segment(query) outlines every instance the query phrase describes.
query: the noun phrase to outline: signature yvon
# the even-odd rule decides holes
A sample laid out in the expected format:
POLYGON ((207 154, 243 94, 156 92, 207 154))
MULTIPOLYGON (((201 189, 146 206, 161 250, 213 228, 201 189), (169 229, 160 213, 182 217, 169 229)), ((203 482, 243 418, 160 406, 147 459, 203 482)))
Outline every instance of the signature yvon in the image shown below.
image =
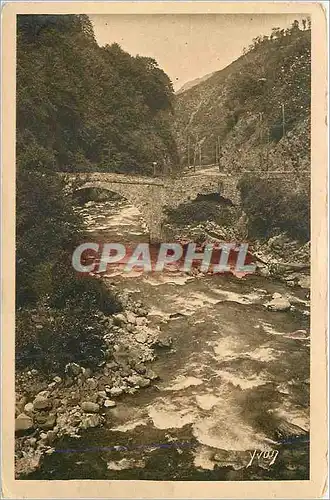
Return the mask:
POLYGON ((267 462, 267 465, 270 466, 274 464, 279 453, 279 450, 273 450, 265 451, 254 449, 256 450, 250 451, 249 450, 250 458, 250 459, 246 467, 249 467, 255 462, 259 463, 261 461, 263 462, 267 462))

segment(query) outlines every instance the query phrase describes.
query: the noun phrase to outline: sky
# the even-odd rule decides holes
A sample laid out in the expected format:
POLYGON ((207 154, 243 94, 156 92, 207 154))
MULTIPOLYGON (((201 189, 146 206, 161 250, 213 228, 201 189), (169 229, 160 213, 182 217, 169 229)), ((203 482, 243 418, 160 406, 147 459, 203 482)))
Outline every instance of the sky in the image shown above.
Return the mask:
POLYGON ((300 20, 306 16, 299 14, 180 14, 173 15, 169 14, 158 15, 142 14, 122 15, 118 14, 100 14, 89 16, 93 24, 97 42, 101 46, 115 42, 132 55, 148 56, 154 58, 158 64, 168 75, 172 81, 175 91, 187 82, 223 68, 242 55, 243 48, 248 46, 254 37, 261 35, 269 35, 273 27, 287 28, 296 19, 300 20))

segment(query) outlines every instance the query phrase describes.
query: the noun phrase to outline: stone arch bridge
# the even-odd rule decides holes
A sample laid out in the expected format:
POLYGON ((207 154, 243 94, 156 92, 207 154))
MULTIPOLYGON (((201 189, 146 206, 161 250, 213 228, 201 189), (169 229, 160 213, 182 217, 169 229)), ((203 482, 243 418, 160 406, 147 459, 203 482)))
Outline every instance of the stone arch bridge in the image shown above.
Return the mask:
MULTIPOLYGON (((223 197, 232 201, 234 205, 240 205, 240 194, 237 188, 238 182, 244 172, 238 175, 209 171, 183 174, 179 177, 173 178, 160 178, 110 173, 79 173, 59 174, 66 179, 68 191, 76 191, 91 188, 101 188, 121 195, 137 208, 138 208, 148 227, 151 241, 160 241, 162 234, 162 226, 165 220, 167 208, 176 208, 181 204, 194 199, 199 195, 218 193, 223 197)), ((263 176, 268 177, 287 176, 289 172, 275 172, 271 174, 263 172, 263 176)))

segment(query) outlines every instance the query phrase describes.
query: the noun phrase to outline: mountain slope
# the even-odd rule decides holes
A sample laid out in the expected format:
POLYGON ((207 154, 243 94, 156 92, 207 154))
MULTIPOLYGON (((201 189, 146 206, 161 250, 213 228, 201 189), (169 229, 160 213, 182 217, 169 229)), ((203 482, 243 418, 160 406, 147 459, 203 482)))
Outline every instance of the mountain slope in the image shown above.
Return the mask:
POLYGON ((176 119, 175 124, 177 141, 182 164, 187 166, 189 154, 191 164, 198 161, 198 150, 200 145, 203 164, 214 164, 219 156, 219 145, 221 149, 221 166, 231 171, 250 170, 272 170, 295 169, 299 171, 309 169, 310 157, 310 50, 311 36, 310 29, 300 29, 296 21, 287 31, 274 29, 270 37, 258 37, 244 54, 230 65, 192 88, 175 96, 176 119))
POLYGON ((174 93, 177 95, 181 94, 181 93, 186 91, 201 83, 211 77, 214 73, 215 72, 213 72, 201 77, 197 78, 187 82, 178 90, 174 93))

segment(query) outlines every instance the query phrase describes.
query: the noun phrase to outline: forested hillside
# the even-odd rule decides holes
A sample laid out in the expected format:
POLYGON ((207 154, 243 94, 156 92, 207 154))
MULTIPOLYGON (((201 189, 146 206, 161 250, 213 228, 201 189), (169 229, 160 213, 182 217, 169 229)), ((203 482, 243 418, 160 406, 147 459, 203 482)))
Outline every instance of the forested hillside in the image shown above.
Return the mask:
MULTIPOLYGON (((284 231, 290 238, 297 238, 304 242, 310 239, 310 101, 311 61, 311 22, 307 19, 300 24, 296 20, 288 30, 273 28, 271 36, 256 37, 248 48, 244 49, 242 56, 227 67, 190 89, 177 95, 175 100, 176 134, 182 166, 218 164, 220 169, 236 176, 241 194, 242 204, 237 216, 243 213, 247 216, 247 234, 249 238, 268 238, 284 231), (259 171, 295 171, 295 182, 289 182, 285 175, 273 180, 261 179, 259 171), (239 175, 242 171, 249 171, 249 174, 239 175)), ((194 206, 189 213, 203 214, 207 220, 217 220, 218 208, 194 206)), ((222 208, 220 219, 224 219, 224 208, 222 208)), ((180 213, 175 217, 180 220, 180 213)), ((182 215, 183 208, 179 207, 182 215)))
POLYGON ((157 65, 156 61, 147 57, 133 57, 124 51, 116 44, 99 47, 94 37, 92 25, 88 17, 71 15, 51 16, 22 15, 18 17, 17 44, 17 142, 19 163, 23 166, 33 165, 33 169, 48 169, 64 171, 99 170, 104 171, 152 173, 152 161, 157 161, 159 165, 177 163, 177 153, 170 126, 173 97, 172 85, 168 77, 157 65))
POLYGON ((269 36, 255 38, 250 46, 244 50, 244 54, 230 65, 191 89, 176 96, 176 127, 178 144, 182 163, 187 166, 189 153, 191 165, 194 160, 198 163, 200 146, 203 164, 214 164, 219 158, 222 166, 232 171, 265 169, 276 170, 285 168, 301 170, 309 168, 310 128, 310 85, 311 39, 310 22, 304 20, 301 27, 296 20, 288 30, 274 28, 269 36))

